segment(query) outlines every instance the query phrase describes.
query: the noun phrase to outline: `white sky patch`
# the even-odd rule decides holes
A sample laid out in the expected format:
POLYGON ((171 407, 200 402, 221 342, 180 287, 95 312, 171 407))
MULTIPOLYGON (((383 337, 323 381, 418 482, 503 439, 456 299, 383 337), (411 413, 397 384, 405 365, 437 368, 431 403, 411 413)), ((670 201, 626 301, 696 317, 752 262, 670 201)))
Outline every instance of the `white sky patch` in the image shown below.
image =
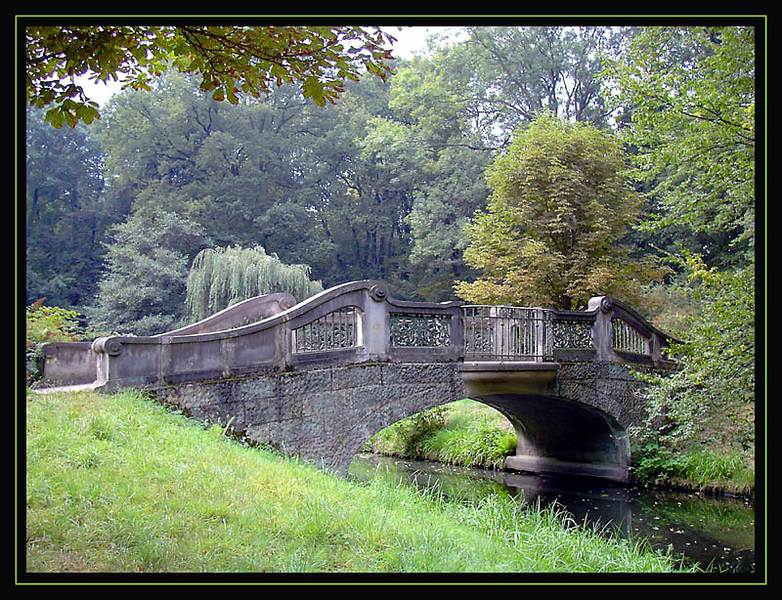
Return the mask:
POLYGON ((396 38, 396 42, 393 46, 395 57, 402 59, 409 59, 416 55, 427 55, 431 53, 428 44, 429 37, 437 37, 436 45, 465 40, 467 35, 463 27, 456 27, 438 26, 434 27, 414 26, 412 27, 383 27, 383 29, 396 38))

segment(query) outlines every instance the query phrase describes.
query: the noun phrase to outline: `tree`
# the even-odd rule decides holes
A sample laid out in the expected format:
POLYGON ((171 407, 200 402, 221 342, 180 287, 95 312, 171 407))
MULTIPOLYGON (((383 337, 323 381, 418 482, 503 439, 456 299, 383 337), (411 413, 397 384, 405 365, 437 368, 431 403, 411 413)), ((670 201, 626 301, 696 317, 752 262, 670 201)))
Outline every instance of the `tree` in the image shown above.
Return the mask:
POLYGON ((368 120, 365 134, 359 142, 362 160, 371 164, 374 177, 385 180, 388 188, 397 190, 396 197, 400 199, 400 234, 408 240, 407 261, 399 261, 400 293, 430 300, 444 300, 451 297, 454 279, 468 275, 462 256, 466 241, 462 228, 473 211, 485 205, 488 192, 482 175, 491 157, 466 111, 469 99, 463 77, 455 72, 441 52, 430 58, 416 58, 398 66, 389 86, 387 110, 368 120))
POLYGON ((641 201, 622 177, 625 166, 622 145, 611 136, 586 123, 567 123, 546 112, 516 135, 507 152, 496 159, 488 171, 488 182, 493 192, 486 212, 479 211, 468 229, 470 244, 465 253, 467 263, 482 271, 482 276, 473 283, 459 282, 456 288, 459 296, 471 302, 553 306, 564 309, 585 308, 590 296, 610 294, 633 301, 641 285, 661 276, 648 259, 634 259, 622 239, 638 217, 641 201))
POLYGON ((35 109, 27 109, 26 181, 26 291, 29 302, 45 296, 49 305, 75 307, 89 301, 94 293, 100 269, 103 251, 101 244, 106 228, 113 220, 121 220, 124 216, 111 214, 113 208, 103 197, 103 155, 93 135, 83 126, 65 131, 56 131, 44 123, 42 111, 35 109))
POLYGON ((277 292, 288 292, 301 301, 323 290, 320 281, 310 281, 311 268, 305 264, 289 265, 282 262, 276 254, 267 254, 263 247, 245 248, 237 247, 203 249, 194 259, 187 278, 186 302, 190 317, 196 322, 237 302, 259 295, 277 292))
POLYGON ((331 285, 351 279, 383 278, 396 287, 408 270, 409 231, 404 221, 412 203, 409 172, 400 180, 398 171, 390 171, 363 149, 374 112, 388 113, 388 86, 376 78, 348 83, 343 99, 335 105, 317 109, 292 86, 284 86, 256 102, 231 106, 205 97, 185 75, 170 73, 158 80, 153 94, 127 90, 113 98, 102 123, 100 137, 107 154, 107 193, 116 203, 129 202, 136 206, 164 204, 168 209, 200 223, 206 229, 216 245, 262 246, 288 263, 306 263, 313 267, 314 277, 331 285))
POLYGON ((623 139, 637 150, 633 156, 638 180, 646 186, 654 203, 654 211, 644 228, 658 233, 673 227, 689 229, 679 239, 697 234, 710 236, 697 251, 719 265, 745 265, 754 248, 755 59, 754 52, 754 27, 654 27, 644 29, 633 39, 621 60, 612 62, 604 75, 613 82, 616 92, 615 103, 630 110, 633 119, 622 131, 623 139))
POLYGON ((142 335, 150 335, 169 330, 179 323, 183 312, 186 279, 191 258, 209 242, 202 227, 198 224, 157 207, 139 209, 125 222, 114 226, 111 231, 112 242, 108 244, 104 272, 100 280, 96 306, 89 313, 91 323, 97 330, 142 335))
POLYGON ((649 419, 645 434, 675 453, 704 444, 722 454, 728 447, 739 445, 750 451, 754 438, 755 348, 754 210, 755 196, 755 81, 754 28, 742 27, 665 27, 644 29, 635 39, 621 61, 612 64, 605 75, 614 78, 617 103, 630 108, 632 121, 622 132, 624 139, 635 148, 636 177, 649 187, 654 210, 645 228, 660 235, 677 228, 683 239, 697 237, 703 241, 693 254, 683 243, 671 246, 678 268, 689 277, 690 292, 701 308, 680 336, 686 341, 672 350, 682 369, 671 377, 649 377, 649 419))
POLYGON ((285 83, 298 83, 304 96, 321 105, 335 100, 344 89, 343 83, 346 79, 357 80, 362 68, 384 79, 391 69, 385 61, 391 58, 391 52, 383 45, 395 39, 378 28, 292 26, 288 27, 216 26, 185 25, 173 26, 100 26, 29 26, 25 29, 26 51, 26 88, 29 104, 41 108, 54 105, 46 111, 46 121, 59 128, 65 123, 73 127, 80 121, 88 123, 99 117, 98 104, 90 100, 73 78, 89 74, 93 81, 121 81, 125 87, 149 90, 152 77, 159 77, 170 65, 185 73, 197 73, 201 75, 200 89, 211 93, 214 99, 238 103, 241 95, 258 97, 285 83))
POLYGON ((468 42, 451 52, 461 56, 459 61, 470 74, 471 110, 490 138, 508 137, 519 125, 530 122, 547 109, 563 119, 588 122, 604 126, 611 111, 606 105, 603 83, 598 76, 606 57, 616 56, 626 38, 633 34, 628 28, 610 27, 528 26, 524 27, 470 27, 468 42))

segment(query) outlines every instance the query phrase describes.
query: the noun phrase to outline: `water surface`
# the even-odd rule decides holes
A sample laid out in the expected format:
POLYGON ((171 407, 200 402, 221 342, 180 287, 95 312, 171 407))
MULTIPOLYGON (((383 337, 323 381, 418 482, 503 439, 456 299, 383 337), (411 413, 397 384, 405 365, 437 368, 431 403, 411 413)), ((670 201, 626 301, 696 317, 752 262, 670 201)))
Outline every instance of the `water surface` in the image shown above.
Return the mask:
POLYGON ((598 525, 604 535, 646 539, 653 547, 665 550, 670 546, 673 553, 689 564, 696 563, 708 570, 741 573, 753 572, 755 567, 754 538, 755 507, 750 501, 736 498, 707 496, 697 493, 628 488, 585 478, 569 478, 533 475, 452 466, 434 462, 413 461, 368 454, 355 456, 349 471, 351 477, 363 481, 376 477, 407 481, 422 489, 436 488, 447 498, 455 500, 476 500, 491 494, 509 495, 522 498, 526 502, 548 506, 555 502, 571 514, 580 525, 598 525))

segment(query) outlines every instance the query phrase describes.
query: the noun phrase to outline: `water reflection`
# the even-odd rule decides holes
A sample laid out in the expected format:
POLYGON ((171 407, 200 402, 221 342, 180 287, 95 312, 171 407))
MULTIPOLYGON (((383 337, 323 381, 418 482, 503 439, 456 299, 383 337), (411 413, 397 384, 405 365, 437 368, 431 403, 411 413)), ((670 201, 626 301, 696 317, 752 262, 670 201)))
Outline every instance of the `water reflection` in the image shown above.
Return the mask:
POLYGON ((702 568, 738 573, 754 572, 754 507, 751 502, 739 499, 707 497, 695 493, 634 489, 582 479, 539 476, 450 466, 438 463, 409 461, 374 455, 358 455, 349 470, 351 477, 365 481, 375 477, 409 481, 420 488, 434 488, 451 500, 475 500, 490 494, 521 496, 528 503, 540 502, 543 507, 556 502, 569 512, 579 524, 597 525, 604 534, 647 539, 653 547, 665 550, 669 547, 675 555, 685 557, 685 562, 698 562, 702 568))

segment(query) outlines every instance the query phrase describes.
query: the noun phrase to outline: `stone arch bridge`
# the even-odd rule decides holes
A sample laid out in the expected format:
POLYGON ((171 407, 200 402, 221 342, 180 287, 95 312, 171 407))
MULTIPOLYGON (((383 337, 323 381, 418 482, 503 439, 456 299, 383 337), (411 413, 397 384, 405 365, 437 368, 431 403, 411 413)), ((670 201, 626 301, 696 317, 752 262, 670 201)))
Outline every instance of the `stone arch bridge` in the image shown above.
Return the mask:
POLYGON ((367 280, 339 285, 297 304, 289 294, 270 294, 241 302, 196 324, 152 337, 111 336, 84 343, 53 343, 44 348, 44 380, 46 385, 84 386, 106 392, 131 387, 148 389, 164 402, 180 407, 192 417, 230 425, 255 440, 343 473, 366 440, 382 428, 425 409, 467 397, 488 404, 503 413, 514 426, 518 439, 516 454, 507 458, 506 468, 523 471, 589 475, 625 482, 628 475, 629 451, 627 428, 643 417, 642 385, 630 371, 668 370, 674 366, 660 354, 669 339, 628 306, 607 297, 592 298, 586 311, 563 311, 550 309, 400 301, 389 297, 383 282, 367 280))

